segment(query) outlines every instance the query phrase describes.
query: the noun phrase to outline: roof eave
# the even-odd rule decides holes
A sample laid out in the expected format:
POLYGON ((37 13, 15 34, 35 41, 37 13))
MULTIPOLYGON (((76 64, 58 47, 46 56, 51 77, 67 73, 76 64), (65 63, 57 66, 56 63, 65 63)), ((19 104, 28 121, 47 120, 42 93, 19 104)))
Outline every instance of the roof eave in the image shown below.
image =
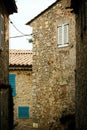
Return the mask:
POLYGON ((26 25, 30 25, 34 20, 43 14, 52 7, 60 0, 57 0, 49 6, 44 10, 41 12, 36 16, 28 22, 27 21, 26 25))
POLYGON ((17 13, 17 7, 15 1, 16 0, 3 0, 4 4, 7 9, 9 15, 15 13, 17 13))
POLYGON ((11 65, 10 63, 9 68, 9 70, 28 70, 32 71, 32 65, 28 65, 26 66, 22 65, 24 66, 20 65, 11 65))

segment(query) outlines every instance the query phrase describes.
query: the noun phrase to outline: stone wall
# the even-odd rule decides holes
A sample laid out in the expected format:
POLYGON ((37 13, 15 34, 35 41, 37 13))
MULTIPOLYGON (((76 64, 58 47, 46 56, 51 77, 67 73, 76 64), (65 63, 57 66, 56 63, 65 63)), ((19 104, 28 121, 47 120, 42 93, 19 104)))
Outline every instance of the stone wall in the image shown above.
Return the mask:
MULTIPOLYGON (((9 59, 8 54, 9 56, 8 49, 8 45, 9 47, 8 42, 8 37, 9 39, 8 34, 9 21, 8 17, 9 17, 5 7, 2 2, 1 0, 0 2, 0 18, 2 17, 3 17, 4 21, 3 24, 4 30, 3 34, 4 38, 3 42, 1 42, 1 32, 2 34, 1 30, 1 26, 2 28, 1 24, 0 24, 0 100, 1 98, 0 105, 0 121, 1 119, 0 124, 0 130, 10 130, 9 125, 10 127, 9 120, 10 120, 11 123, 11 118, 9 119, 9 108, 8 110, 9 106, 9 101, 8 103, 9 97, 9 91, 7 87, 6 89, 2 89, 1 90, 1 84, 3 84, 5 85, 2 85, 3 87, 4 88, 8 83, 8 71, 9 59), (2 47, 1 45, 2 43, 2 47), (4 100, 4 104, 3 102, 4 100)), ((0 20, 0 22, 1 23, 1 19, 0 20)))
POLYGON ((32 103, 32 71, 26 70, 28 71, 24 70, 10 70, 9 74, 10 73, 11 74, 15 74, 16 76, 16 96, 13 97, 14 107, 14 121, 15 129, 17 130, 18 128, 18 130, 25 126, 26 129, 27 125, 29 127, 33 124, 31 123, 32 117, 32 109, 31 111, 32 103), (18 113, 18 107, 20 106, 28 106, 29 108, 29 118, 24 118, 26 119, 22 118, 19 118, 18 113))
POLYGON ((12 105, 13 101, 12 103, 11 91, 10 86, 6 84, 0 84, 0 130, 4 130, 2 129, 7 130, 12 130, 13 126, 13 110, 12 112, 13 108, 12 106, 13 104, 12 105))
POLYGON ((2 47, 0 49, 0 82, 2 83, 6 83, 7 85, 8 81, 8 73, 9 59, 9 51, 8 53, 9 49, 9 45, 8 40, 9 42, 8 38, 9 40, 9 21, 8 17, 9 17, 7 12, 3 4, 0 4, 0 12, 3 16, 4 21, 3 25, 4 23, 4 42, 2 43, 2 47))
POLYGON ((61 128, 61 126, 60 119, 64 116, 70 115, 74 114, 75 110, 75 77, 76 57, 76 48, 75 27, 75 17, 74 13, 71 13, 71 9, 66 9, 61 5, 63 4, 58 2, 45 11, 33 20, 30 24, 33 28, 33 35, 34 33, 33 40, 34 38, 33 45, 33 88, 32 95, 33 101, 32 99, 33 105, 33 127, 37 128, 39 130, 43 129, 47 130, 58 129, 58 128, 62 129, 65 127, 61 128), (68 23, 69 25, 69 45, 66 47, 58 48, 57 41, 58 43, 57 36, 58 34, 57 30, 57 26, 62 24, 64 23, 68 23))

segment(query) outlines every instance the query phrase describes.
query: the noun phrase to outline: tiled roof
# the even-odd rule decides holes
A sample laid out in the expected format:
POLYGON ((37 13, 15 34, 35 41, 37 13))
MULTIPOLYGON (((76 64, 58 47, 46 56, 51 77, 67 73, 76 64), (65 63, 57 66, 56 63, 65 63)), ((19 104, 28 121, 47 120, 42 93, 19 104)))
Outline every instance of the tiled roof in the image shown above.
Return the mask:
POLYGON ((9 53, 9 65, 12 66, 28 66, 32 65, 32 54, 33 56, 32 51, 28 50, 10 50, 9 53))

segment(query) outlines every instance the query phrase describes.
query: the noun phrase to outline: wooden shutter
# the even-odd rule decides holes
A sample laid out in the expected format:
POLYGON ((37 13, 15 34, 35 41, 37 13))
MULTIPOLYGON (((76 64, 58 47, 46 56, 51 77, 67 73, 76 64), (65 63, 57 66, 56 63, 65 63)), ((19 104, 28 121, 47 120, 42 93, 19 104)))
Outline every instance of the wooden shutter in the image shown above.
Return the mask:
POLYGON ((11 85, 12 91, 12 96, 16 96, 16 85, 15 81, 17 81, 15 79, 16 75, 14 74, 9 74, 9 84, 11 85))
POLYGON ((58 26, 58 46, 61 46, 62 44, 62 26, 58 26))
POLYGON ((1 49, 4 43, 4 17, 0 12, 0 47, 1 49))
POLYGON ((65 24, 64 27, 64 44, 68 44, 68 24, 65 24))

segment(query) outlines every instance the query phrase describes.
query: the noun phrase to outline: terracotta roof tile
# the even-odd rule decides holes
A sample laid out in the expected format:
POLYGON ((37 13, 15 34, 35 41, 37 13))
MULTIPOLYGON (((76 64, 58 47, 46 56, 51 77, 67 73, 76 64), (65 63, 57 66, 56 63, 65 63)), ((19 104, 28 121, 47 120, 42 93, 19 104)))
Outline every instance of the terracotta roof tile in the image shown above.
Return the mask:
POLYGON ((9 65, 14 65, 18 66, 16 65, 23 66, 27 66, 32 65, 32 54, 33 56, 32 51, 28 50, 10 50, 9 53, 9 65))

